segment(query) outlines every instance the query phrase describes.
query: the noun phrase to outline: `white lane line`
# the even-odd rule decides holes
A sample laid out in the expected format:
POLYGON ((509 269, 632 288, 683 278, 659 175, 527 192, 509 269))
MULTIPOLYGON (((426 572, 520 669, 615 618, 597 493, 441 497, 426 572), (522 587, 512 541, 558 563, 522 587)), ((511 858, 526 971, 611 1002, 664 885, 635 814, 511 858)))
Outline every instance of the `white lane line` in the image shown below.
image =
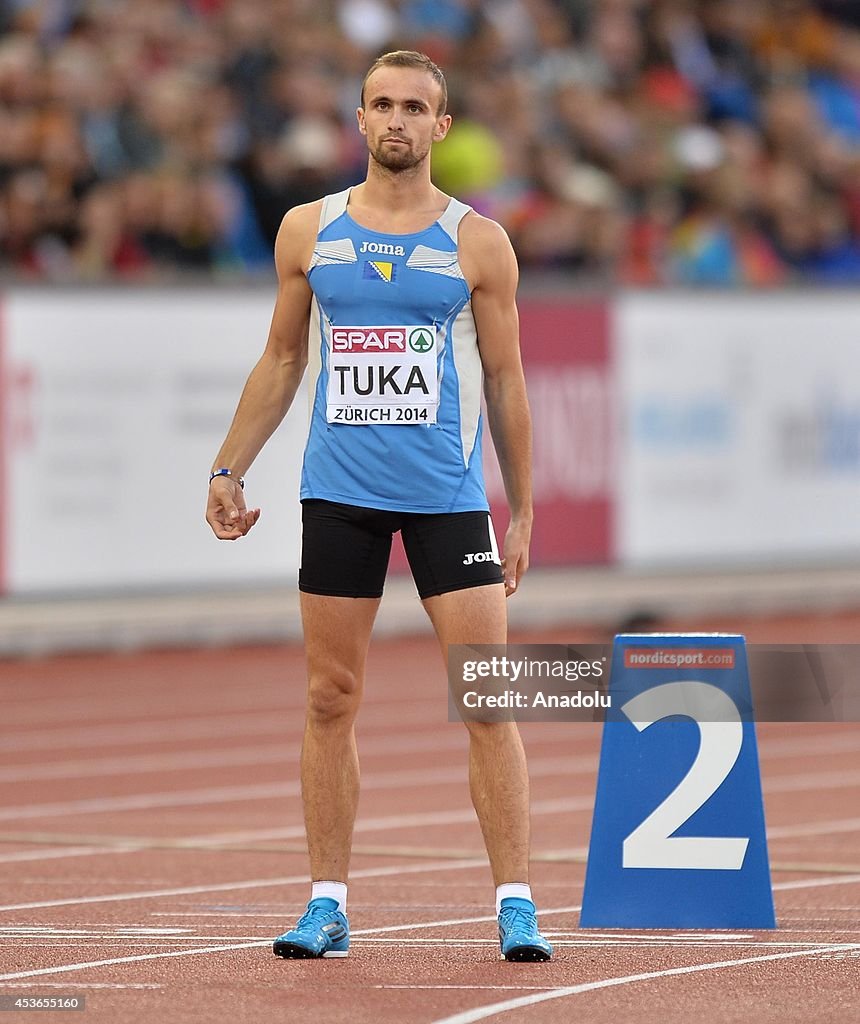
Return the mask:
MULTIPOLYGON (((97 983, 87 982, 87 991, 92 989, 123 990, 161 990, 165 986, 155 983, 97 983)), ((0 988, 41 988, 68 989, 69 982, 22 982, 0 982, 0 988)))
MULTIPOLYGON (((366 832, 401 828, 422 827, 470 822, 475 818, 473 808, 459 810, 443 812, 428 812, 412 815, 395 815, 360 819, 356 822, 355 831, 366 832)), ((304 826, 285 826, 280 828, 215 833, 207 836, 187 837, 189 844, 217 846, 223 844, 285 840, 304 837, 304 826)), ((592 796, 582 796, 534 801, 531 807, 532 815, 541 815, 590 810, 593 804, 592 796)), ((840 831, 853 831, 855 821, 860 828, 860 819, 845 819, 841 821, 815 822, 789 827, 810 836, 840 831)), ((787 829, 772 830, 768 828, 768 838, 780 838, 788 833, 787 829)))
MULTIPOLYGON (((288 782, 274 782, 244 785, 213 787, 181 791, 163 791, 114 797, 99 797, 40 804, 17 805, 0 809, 0 821, 7 821, 118 812, 123 811, 250 801, 295 796, 300 793, 300 782, 295 780, 288 782)), ((460 784, 465 777, 466 769, 465 765, 431 770, 417 769, 405 771, 371 773, 362 778, 362 788, 368 790, 393 790, 423 786, 431 787, 446 784, 460 784)), ((571 774, 571 758, 536 758, 530 766, 530 775, 534 777, 550 777, 571 774)))
MULTIPOLYGON (((130 838, 127 845, 71 847, 0 854, 0 864, 10 862, 26 862, 95 856, 110 856, 153 851, 152 841, 142 837, 138 846, 130 838)), ((175 845, 165 844, 164 850, 209 847, 215 852, 222 846, 238 843, 251 843, 272 840, 300 839, 305 835, 302 825, 275 829, 251 830, 194 837, 182 837, 175 845)), ((361 820, 356 823, 355 832, 392 831, 400 828, 429 827, 472 822, 475 812, 470 808, 453 812, 429 812, 422 815, 404 816, 400 815, 361 820)), ((777 836, 768 828, 768 840, 788 836, 790 830, 796 829, 798 835, 809 837, 834 833, 854 831, 854 820, 860 828, 860 819, 847 819, 843 822, 811 823, 777 831, 777 836)), ((591 798, 534 802, 531 811, 532 816, 586 810, 591 806, 591 798)), ((854 879, 851 875, 834 882, 821 880, 819 884, 837 884, 854 879)), ((774 888, 795 887, 793 883, 776 883, 774 888)))
POLYGON ((274 763, 284 765, 298 753, 299 745, 272 744, 265 746, 261 744, 255 747, 202 751, 187 751, 158 755, 133 755, 126 758, 108 758, 31 764, 0 769, 0 784, 62 779, 78 779, 108 776, 112 778, 168 771, 270 764, 274 763))
MULTIPOLYGON (((0 769, 0 783, 52 778, 91 777, 148 773, 172 768, 206 767, 212 764, 245 764, 245 750, 251 758, 260 747, 224 752, 196 751, 132 754, 116 758, 62 760, 0 769), (228 760, 217 760, 222 752, 228 760)), ((74 747, 162 743, 166 740, 223 739, 227 731, 222 723, 224 716, 217 715, 189 720, 165 719, 152 733, 135 726, 98 726, 85 730, 51 730, 29 735, 34 742, 28 746, 20 742, 27 737, 20 734, 0 741, 0 749, 62 749, 60 734, 68 733, 68 741, 74 747)), ((410 752, 461 748, 466 743, 463 731, 447 731, 389 737, 384 733, 371 733, 360 737, 362 757, 410 752)), ((860 734, 829 736, 804 739, 760 740, 758 750, 762 761, 819 753, 835 755, 860 749, 860 734)), ((276 734, 286 739, 286 729, 271 716, 251 712, 229 717, 229 737, 276 734)), ((258 762, 250 759, 247 763, 265 763, 298 756, 300 741, 272 745, 272 754, 263 753, 258 762)), ((575 774, 586 773, 594 769, 598 754, 596 747, 593 752, 574 757, 571 767, 575 774)), ((570 737, 550 735, 541 739, 541 746, 570 744, 570 737)))
MULTIPOLYGON (((77 925, 73 926, 29 925, 14 925, 0 926, 0 935, 5 937, 66 936, 134 937, 138 936, 153 937, 174 937, 178 936, 193 937, 191 928, 177 927, 131 926, 112 926, 103 924, 91 926, 77 925)), ((233 938, 256 938, 260 936, 233 936, 233 938)))
MULTIPOLYGON (((415 813, 408 815, 404 814, 361 819, 356 822, 355 832, 387 831, 391 829, 409 828, 451 824, 470 823, 476 820, 474 809, 469 807, 456 811, 415 813)), ((551 815, 559 813, 590 810, 593 805, 593 795, 580 797, 558 798, 535 802, 531 808, 532 815, 551 815)), ((289 830, 291 835, 284 838, 304 836, 304 828, 299 834, 295 828, 289 830)))
MULTIPOLYGON (((309 875, 303 875, 248 880, 211 885, 179 887, 170 889, 153 890, 39 901, 0 906, 0 912, 47 908, 51 907, 94 904, 219 892, 235 891, 295 884, 309 884, 309 875)), ((443 861, 426 864, 415 864, 361 869, 349 872, 352 878, 386 877, 390 875, 409 874, 488 867, 486 858, 472 858, 459 861, 443 861)))
MULTIPOLYGON (((187 718, 170 717, 148 720, 143 729, 138 722, 108 723, 78 728, 58 727, 29 731, 20 731, 0 737, 0 751, 18 751, 57 750, 62 748, 89 749, 96 747, 129 745, 138 747, 174 741, 234 738, 239 736, 278 735, 286 739, 296 729, 289 729, 292 711, 285 709, 266 713, 255 711, 228 713, 215 712, 211 714, 196 713, 187 718)), ((438 701, 410 702, 396 709, 398 726, 426 726, 429 717, 426 705, 431 705, 438 713, 438 701)), ((390 708, 368 701, 363 710, 363 727, 367 729, 390 716, 390 708)))
POLYGON ((463 985, 443 984, 437 985, 423 984, 374 984, 371 988, 382 990, 451 990, 464 991, 479 990, 506 991, 510 990, 519 991, 554 991, 556 986, 536 985, 475 985, 467 984, 463 985))
MULTIPOLYGON (((109 746, 143 747, 173 741, 187 741, 211 739, 222 741, 226 735, 231 738, 276 735, 286 739, 288 735, 285 715, 258 712, 218 713, 207 714, 196 711, 193 716, 186 719, 172 717, 149 721, 145 730, 136 723, 108 724, 70 728, 61 726, 35 731, 11 733, 0 738, 0 750, 21 752, 45 750, 55 752, 64 749, 90 749, 109 746)), ((860 738, 855 734, 830 736, 824 733, 797 739, 759 739, 759 753, 763 760, 814 753, 836 753, 853 751, 860 746, 860 738)), ((384 735, 361 736, 362 752, 365 744, 374 739, 384 739, 384 735)), ((596 766, 598 745, 595 741, 591 759, 596 766)), ((423 715, 412 724, 426 725, 427 717, 423 715)), ((591 737, 579 737, 579 743, 591 743, 591 737)), ((406 723, 401 715, 398 723, 401 727, 406 723)), ((399 741, 408 743, 411 737, 405 736, 399 741)), ((365 715, 364 723, 365 729, 370 723, 365 715)), ((365 710, 372 711, 372 705, 367 704, 365 710)))
POLYGON ((0 821, 7 821, 118 812, 124 811, 250 801, 297 795, 300 791, 298 783, 273 782, 261 784, 214 787, 170 793, 166 791, 117 797, 101 797, 42 804, 34 804, 8 807, 0 809, 0 821))
POLYGON ((60 727, 10 734, 0 738, 0 752, 34 752, 44 750, 56 751, 64 748, 81 749, 116 746, 144 746, 176 741, 184 742, 209 739, 220 740, 230 737, 285 734, 284 722, 272 714, 250 713, 238 713, 234 715, 215 714, 209 715, 203 714, 196 720, 165 718, 148 723, 145 730, 135 723, 98 725, 74 729, 60 727))
MULTIPOLYGON (((44 762, 0 768, 0 783, 24 782, 51 779, 118 777, 166 771, 213 767, 277 763, 285 765, 300 756, 301 742, 281 742, 244 747, 136 754, 121 757, 89 758, 44 762)), ((383 734, 366 737, 361 744, 362 759, 406 753, 458 750, 467 751, 467 739, 463 731, 387 737, 383 734)), ((570 744, 563 736, 553 740, 553 745, 570 744)), ((589 757, 588 765, 593 768, 595 759, 589 757)))
MULTIPOLYGON (((0 809, 0 821, 105 813, 124 811, 249 801, 299 795, 300 789, 298 781, 236 786, 213 787, 182 791, 165 791, 117 797, 103 797, 44 804, 19 805, 0 809)), ((462 782, 464 768, 457 766, 453 768, 430 771, 419 769, 403 772, 382 772, 369 775, 362 780, 362 788, 391 790, 462 782)), ((811 773, 782 778, 765 785, 765 795, 810 790, 853 788, 860 786, 860 771, 811 773)), ((532 759, 529 769, 531 777, 550 777, 572 774, 571 759, 557 758, 532 759)))
POLYGON ((848 833, 860 830, 860 817, 791 825, 785 826, 768 827, 767 832, 768 839, 795 838, 816 836, 829 834, 848 833))
MULTIPOLYGON (((375 936, 384 933, 390 933, 428 928, 457 926, 465 924, 496 922, 497 916, 493 914, 418 923, 413 923, 361 929, 351 930, 351 936, 375 936)), ((581 905, 574 905, 552 908, 544 908, 539 911, 541 917, 580 911, 581 905)))
MULTIPOLYGON (((230 749, 131 754, 119 757, 60 760, 0 768, 0 783, 23 782, 52 779, 115 777, 199 768, 278 763, 286 763, 300 754, 301 742, 291 742, 230 749)), ((407 753, 466 749, 466 738, 462 730, 439 732, 409 736, 389 737, 383 734, 363 737, 360 743, 362 758, 407 753)), ((809 744, 793 740, 789 742, 775 741, 759 744, 760 758, 806 755, 816 752, 809 744)), ((834 737, 819 745, 821 753, 836 754, 860 749, 860 736, 834 737)), ((571 771, 575 774, 585 774, 595 769, 597 752, 571 758, 571 771)), ((541 740, 541 748, 570 743, 569 737, 552 735, 541 740)))
POLYGON ((860 882, 860 874, 853 875, 845 875, 833 878, 821 878, 810 880, 802 880, 777 883, 771 887, 775 890, 785 891, 797 889, 826 887, 839 884, 851 884, 860 882))
MULTIPOLYGON (((727 948, 756 949, 760 948, 773 949, 788 949, 801 948, 808 951, 812 945, 830 949, 834 943, 786 942, 728 942, 724 943, 696 942, 683 942, 655 939, 646 943, 624 942, 611 942, 607 940, 577 940, 559 939, 550 931, 544 929, 543 934, 550 939, 556 948, 583 948, 610 947, 619 949, 680 948, 727 948)), ((364 944, 432 946, 436 944, 461 945, 498 945, 498 939, 472 938, 467 939, 451 938, 419 938, 399 936, 395 938, 377 938, 369 937, 357 937, 356 942, 364 944)), ((206 936, 194 938, 194 941, 204 941, 206 936)), ((854 948, 849 944, 841 944, 848 948, 854 948)), ((232 936, 237 940, 244 936, 232 936)))
POLYGON ((107 847, 84 846, 80 847, 65 847, 58 849, 31 851, 23 851, 12 853, 0 854, 0 863, 11 863, 71 858, 77 857, 92 856, 99 853, 135 852, 129 848, 118 850, 114 847, 107 847))
MULTIPOLYGON (((0 821, 9 821, 173 807, 215 804, 297 796, 301 790, 298 781, 236 786, 213 787, 182 791, 165 791, 117 797, 101 797, 42 804, 17 805, 0 809, 0 821)), ((362 779, 362 789, 389 790, 462 782, 464 768, 457 766, 447 769, 371 773, 362 779)), ((852 772, 822 772, 778 778, 765 785, 765 795, 813 790, 860 787, 860 771, 852 772)), ((579 773, 579 767, 569 758, 534 758, 530 764, 530 775, 534 777, 554 777, 579 773)))
MULTIPOLYGON (((264 941, 267 937, 259 934, 251 935, 197 935, 141 936, 106 933, 87 932, 80 934, 47 933, 29 936, 0 936, 3 945, 23 947, 26 939, 26 948, 36 945, 69 946, 68 942, 62 943, 57 940, 75 938, 75 945, 90 945, 94 946, 115 945, 136 948, 151 946, 162 948, 166 946, 181 946, 190 943, 211 942, 264 941), (12 939, 19 940, 13 943, 12 939)), ((398 940, 391 939, 386 941, 393 944, 398 940)), ((561 945, 572 944, 566 942, 561 945)), ((371 941, 363 939, 358 941, 371 941)))
MULTIPOLYGON (((113 694, 107 700, 100 693, 91 698, 47 696, 41 699, 25 698, 4 702, 6 720, 9 727, 19 733, 34 725, 41 726, 49 715, 64 723, 90 723, 97 717, 118 719, 120 725, 139 720, 146 730, 163 720, 163 715, 152 708, 166 699, 170 700, 177 720, 187 720, 195 716, 200 702, 189 703, 189 698, 173 691, 167 694, 158 690, 141 695, 141 687, 135 686, 132 691, 113 694)), ((251 691, 219 693, 212 703, 211 713, 225 716, 247 713, 280 717, 286 722, 293 721, 304 709, 304 691, 295 692, 296 701, 287 703, 283 689, 272 686, 269 693, 261 693, 258 700, 253 699, 251 691)), ((431 697, 412 697, 401 692, 393 691, 391 696, 375 696, 367 701, 366 707, 371 714, 393 709, 404 718, 409 715, 426 716, 427 707, 439 707, 438 699, 431 697)), ((301 673, 303 687, 305 673, 301 673)))
POLYGON ((227 950, 259 947, 272 944, 270 940, 258 941, 179 950, 84 962, 12 973, 0 975, 0 982, 85 970, 91 968, 175 957, 221 952, 227 950))
MULTIPOLYGON (((474 818, 473 808, 447 812, 427 812, 423 814, 383 816, 377 818, 359 819, 354 832, 392 831, 400 828, 429 827, 472 822, 474 818)), ((180 837, 175 846, 165 845, 170 849, 183 849, 183 840, 191 848, 207 846, 215 850, 222 845, 296 839, 304 838, 304 826, 290 826, 280 828, 223 832, 200 836, 180 837)), ((94 838, 92 846, 19 852, 0 855, 0 863, 35 861, 76 857, 127 854, 151 850, 151 841, 142 836, 139 846, 130 839, 127 845, 99 846, 94 838)), ((768 839, 784 838, 795 835, 807 837, 853 831, 860 826, 860 819, 848 819, 768 829, 768 839)), ((590 810, 592 803, 592 797, 535 801, 531 809, 532 816, 590 810)))
MULTIPOLYGON (((404 815, 400 814, 358 820, 354 828, 356 833, 471 823, 475 821, 474 810, 470 807, 461 810, 404 815)), ((273 840, 303 839, 305 835, 304 825, 279 828, 222 833, 196 837, 182 837, 173 844, 165 840, 165 849, 181 849, 186 848, 210 847, 215 851, 219 846, 273 840)), ((590 797, 564 798, 535 802, 531 808, 531 816, 588 811, 592 806, 594 800, 590 797)), ((127 845, 100 846, 94 837, 93 846, 88 848, 71 848, 81 850, 68 855, 74 856, 126 854, 151 850, 153 840, 142 837, 138 845, 130 836, 127 845)), ((51 850, 46 852, 34 851, 0 856, 0 864, 6 859, 21 860, 61 859, 66 854, 64 850, 51 850)))
POLYGON ((759 756, 764 760, 790 758, 820 754, 827 755, 854 752, 860 750, 860 729, 855 729, 849 732, 841 732, 834 735, 820 734, 802 738, 792 737, 770 738, 760 738, 758 744, 759 756))
POLYGON ((502 1001, 435 1020, 431 1024, 470 1024, 514 1010, 553 1000, 618 986, 665 978, 725 969, 760 963, 826 954, 832 952, 843 952, 849 949, 860 949, 859 945, 847 947, 842 945, 810 950, 793 951, 732 960, 693 965, 613 978, 564 987, 549 991, 502 1001))
MULTIPOLYGON (((832 936, 835 931, 842 935, 855 935, 860 934, 860 929, 843 927, 837 923, 832 923, 829 927, 823 928, 812 928, 808 927, 800 928, 789 928, 784 926, 783 922, 789 921, 808 920, 822 920, 829 924, 833 920, 830 918, 794 918, 786 916, 781 916, 778 930, 782 933, 796 933, 804 935, 815 934, 824 934, 832 936)), ((838 911, 843 911, 845 908, 834 908, 838 911)), ((199 927, 206 927, 204 924, 199 927)), ((835 941, 831 939, 827 942, 835 941)))
POLYGON ((853 788, 860 786, 860 771, 829 771, 825 772, 801 774, 790 776, 777 776, 772 779, 768 780, 767 776, 763 776, 763 787, 765 794, 799 792, 822 789, 830 789, 853 788))
MULTIPOLYGON (((9 728, 20 734, 32 726, 43 727, 47 718, 68 725, 75 723, 88 725, 99 719, 113 720, 113 725, 140 722, 141 728, 146 731, 164 719, 163 703, 171 700, 171 707, 180 721, 193 717, 194 708, 187 705, 187 698, 175 693, 141 692, 141 687, 136 686, 133 693, 118 693, 91 699, 46 697, 40 700, 28 699, 9 702, 6 718, 9 728)), ((274 695, 254 701, 251 690, 226 698, 222 692, 212 702, 211 713, 225 715, 248 713, 282 717, 287 721, 303 708, 299 702, 288 706, 274 695)))
MULTIPOLYGON (((660 937, 659 933, 655 934, 650 930, 644 931, 631 931, 619 930, 601 931, 594 929, 589 929, 572 932, 554 932, 558 935, 578 935, 587 934, 590 939, 608 939, 616 941, 648 941, 660 937)), ((749 933, 715 932, 700 932, 686 933, 666 933, 661 936, 666 940, 675 939, 687 939, 719 941, 730 941, 752 940, 755 936, 749 933)))

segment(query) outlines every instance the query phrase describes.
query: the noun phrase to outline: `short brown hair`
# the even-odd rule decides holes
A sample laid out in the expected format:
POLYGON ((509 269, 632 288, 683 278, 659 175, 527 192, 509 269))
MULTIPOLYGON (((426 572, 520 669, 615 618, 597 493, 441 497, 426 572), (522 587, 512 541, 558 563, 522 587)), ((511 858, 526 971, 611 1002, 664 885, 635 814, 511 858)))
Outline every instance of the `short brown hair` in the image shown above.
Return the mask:
POLYGON ((447 107, 447 87, 443 71, 425 54, 417 51, 397 50, 381 55, 372 65, 367 72, 362 83, 361 94, 361 106, 364 107, 365 100, 364 96, 366 83, 372 73, 382 67, 395 67, 412 68, 424 71, 431 75, 441 88, 441 96, 437 111, 437 116, 443 115, 447 107))

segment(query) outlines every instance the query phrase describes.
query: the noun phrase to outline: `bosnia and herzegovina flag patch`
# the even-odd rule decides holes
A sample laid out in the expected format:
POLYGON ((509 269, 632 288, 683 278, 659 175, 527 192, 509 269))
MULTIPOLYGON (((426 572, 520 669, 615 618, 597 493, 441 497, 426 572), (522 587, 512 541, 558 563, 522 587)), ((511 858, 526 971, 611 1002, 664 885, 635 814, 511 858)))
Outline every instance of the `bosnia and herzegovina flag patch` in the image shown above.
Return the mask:
POLYGON ((391 262, 383 261, 369 260, 364 262, 362 278, 368 280, 381 280, 391 284, 396 278, 397 265, 391 262))

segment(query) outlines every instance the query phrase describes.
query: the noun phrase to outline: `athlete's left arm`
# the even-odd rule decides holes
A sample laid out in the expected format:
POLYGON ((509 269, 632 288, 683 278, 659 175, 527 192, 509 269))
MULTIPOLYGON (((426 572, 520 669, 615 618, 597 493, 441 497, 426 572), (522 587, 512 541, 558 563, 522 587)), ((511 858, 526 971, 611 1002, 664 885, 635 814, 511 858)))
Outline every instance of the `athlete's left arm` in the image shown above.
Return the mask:
POLYGON ((518 279, 517 261, 510 242, 504 230, 494 222, 471 212, 461 223, 459 243, 461 265, 472 290, 472 305, 484 375, 484 389, 489 425, 501 470, 511 515, 504 543, 504 569, 506 594, 513 594, 527 568, 532 524, 531 447, 531 422, 520 352, 518 317, 515 298, 518 279))

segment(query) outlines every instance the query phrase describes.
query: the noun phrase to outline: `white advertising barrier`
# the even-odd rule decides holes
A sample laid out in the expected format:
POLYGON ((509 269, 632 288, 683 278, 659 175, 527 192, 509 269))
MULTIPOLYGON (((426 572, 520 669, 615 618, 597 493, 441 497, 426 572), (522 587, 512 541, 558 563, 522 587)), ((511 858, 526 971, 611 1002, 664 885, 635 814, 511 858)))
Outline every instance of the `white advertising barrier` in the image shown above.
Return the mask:
POLYGON ((2 589, 11 594, 142 586, 230 585, 294 578, 298 565, 300 536, 299 473, 306 426, 306 398, 302 389, 295 406, 247 475, 247 502, 264 510, 251 535, 236 542, 217 542, 204 520, 208 471, 229 425, 245 379, 264 348, 274 297, 270 292, 210 291, 15 292, 3 299, 4 551, 2 589))
POLYGON ((860 301, 845 293, 822 292, 805 294, 631 294, 619 298, 615 312, 615 349, 623 409, 616 498, 616 553, 621 563, 633 566, 756 562, 764 564, 859 555, 860 539, 860 301))
MULTIPOLYGON (((615 477, 614 432, 617 401, 610 352, 610 320, 608 303, 601 299, 533 297, 520 300, 520 334, 533 426, 533 480, 535 521, 530 554, 532 565, 604 564, 612 561, 612 503, 615 477)), ((507 522, 507 508, 501 475, 496 458, 488 454, 485 465, 488 494, 493 507, 495 528, 501 533, 507 522)))

